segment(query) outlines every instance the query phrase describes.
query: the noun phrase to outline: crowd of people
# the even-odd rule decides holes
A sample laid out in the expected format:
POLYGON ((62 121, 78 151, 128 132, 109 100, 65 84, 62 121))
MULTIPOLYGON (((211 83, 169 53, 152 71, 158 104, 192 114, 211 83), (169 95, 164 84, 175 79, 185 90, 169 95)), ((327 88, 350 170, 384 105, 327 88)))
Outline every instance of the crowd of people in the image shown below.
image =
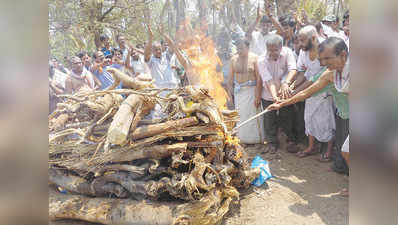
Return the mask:
MULTIPOLYGON (((243 121, 266 109, 268 112, 263 116, 241 127, 238 131, 238 137, 244 143, 250 144, 261 143, 264 139, 266 146, 264 152, 276 153, 279 148, 278 131, 280 127, 287 136, 287 151, 295 154, 301 158, 320 153, 319 162, 333 162, 332 167, 335 172, 348 174, 349 154, 348 146, 349 118, 349 109, 348 98, 350 77, 349 72, 349 12, 344 13, 342 25, 336 15, 327 15, 322 20, 315 23, 309 23, 305 16, 300 18, 295 15, 276 18, 271 13, 269 9, 265 9, 264 17, 258 12, 256 20, 252 26, 245 32, 238 27, 234 29, 237 53, 231 58, 227 89, 230 96, 234 96, 234 104, 243 121), (308 147, 300 152, 298 146, 299 142, 306 143, 308 147), (323 152, 321 146, 327 146, 323 152)), ((343 190, 343 194, 348 194, 348 190, 343 190)))
MULTIPOLYGON (((259 144, 264 148, 264 152, 276 153, 280 147, 278 137, 279 127, 283 130, 287 137, 287 151, 295 154, 301 158, 321 152, 319 160, 323 162, 333 162, 332 169, 337 172, 348 174, 349 152, 348 148, 349 116, 348 94, 349 90, 349 16, 348 11, 344 14, 342 24, 335 15, 328 15, 320 21, 309 22, 304 12, 299 17, 297 14, 278 17, 273 16, 269 8, 265 8, 264 16, 258 8, 256 19, 245 31, 235 23, 225 31, 231 39, 235 49, 230 57, 220 46, 218 52, 223 64, 218 70, 224 74, 224 85, 231 101, 228 105, 238 110, 242 122, 265 109, 270 110, 263 116, 238 129, 237 137, 245 144, 259 144), (308 145, 304 151, 299 151, 298 145, 299 141, 308 145), (326 147, 325 151, 321 153, 323 142, 326 147)), ((148 40, 143 44, 132 45, 123 34, 116 37, 117 47, 112 47, 108 36, 104 35, 100 37, 101 45, 95 53, 81 52, 67 59, 70 70, 53 58, 50 62, 50 112, 54 110, 58 94, 74 94, 83 87, 98 90, 106 89, 114 83, 113 78, 109 72, 109 68, 116 68, 137 79, 146 80, 153 80, 157 87, 172 88, 188 84, 195 76, 189 68, 189 52, 180 51, 178 43, 163 34, 161 42, 153 41, 152 29, 148 27, 148 40)), ((117 88, 123 88, 122 82, 117 88)))

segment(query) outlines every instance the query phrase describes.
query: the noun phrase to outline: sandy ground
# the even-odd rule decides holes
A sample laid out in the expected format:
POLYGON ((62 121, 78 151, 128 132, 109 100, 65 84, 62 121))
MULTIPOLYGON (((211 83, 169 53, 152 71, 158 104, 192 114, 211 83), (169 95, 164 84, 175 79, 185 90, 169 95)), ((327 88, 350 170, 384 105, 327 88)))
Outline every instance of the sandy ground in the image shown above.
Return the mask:
MULTIPOLYGON (((239 204, 231 205, 230 210, 227 214, 224 219, 223 225, 239 225, 243 224, 264 225, 345 225, 349 223, 349 215, 348 211, 349 207, 348 198, 338 195, 339 190, 348 187, 348 177, 329 171, 330 163, 323 163, 318 161, 319 155, 315 155, 304 158, 298 158, 294 154, 286 152, 283 145, 276 155, 268 153, 261 154, 262 151, 261 147, 246 147, 248 154, 252 158, 258 155, 269 162, 271 172, 274 177, 261 187, 252 187, 248 190, 241 193, 241 200, 239 204)), ((306 146, 300 145, 301 150, 306 146)))
MULTIPOLYGON (((275 154, 266 153, 262 155, 263 149, 259 146, 246 147, 250 160, 257 155, 261 156, 265 160, 269 161, 271 172, 274 177, 266 182, 266 184, 258 188, 253 186, 245 191, 241 192, 241 198, 239 203, 230 205, 230 210, 223 219, 222 225, 313 225, 344 225, 348 224, 349 217, 348 208, 348 198, 340 196, 337 193, 343 188, 348 188, 348 177, 346 176, 329 171, 330 163, 322 163, 318 161, 319 155, 315 155, 300 159, 293 154, 286 152, 282 135, 282 145, 280 150, 275 154)), ((55 225, 87 225, 92 223, 83 222, 61 221, 49 223, 55 225)), ((305 146, 300 144, 299 147, 303 150, 305 146)))

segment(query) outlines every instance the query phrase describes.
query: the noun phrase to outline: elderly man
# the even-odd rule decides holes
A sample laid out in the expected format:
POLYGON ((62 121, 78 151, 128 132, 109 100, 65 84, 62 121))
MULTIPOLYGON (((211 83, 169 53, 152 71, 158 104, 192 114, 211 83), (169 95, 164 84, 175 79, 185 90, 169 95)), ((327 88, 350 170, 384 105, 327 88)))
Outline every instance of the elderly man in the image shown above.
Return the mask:
MULTIPOLYGON (((323 163, 331 160, 331 155, 332 151, 335 126, 333 104, 333 99, 326 93, 322 93, 322 94, 308 98, 305 103, 304 119, 305 121, 305 132, 309 140, 309 146, 305 150, 298 153, 299 158, 314 154, 318 152, 314 147, 315 143, 315 139, 321 142, 328 142, 328 147, 326 153, 322 154, 320 159, 323 163)), ((308 87, 313 83, 310 79, 327 68, 321 65, 318 59, 318 54, 319 38, 315 27, 311 25, 303 27, 299 32, 298 37, 301 49, 297 63, 298 73, 296 83, 300 84, 295 90, 295 94, 308 87)), ((287 77, 285 84, 282 85, 284 91, 290 87, 287 84, 291 83, 292 77, 287 77)), ((290 97, 288 91, 286 95, 290 97)))
POLYGON ((153 35, 150 26, 148 26, 149 39, 144 51, 144 59, 150 69, 152 78, 155 80, 155 85, 160 88, 174 88, 178 86, 179 81, 175 76, 170 65, 169 61, 162 53, 162 48, 160 43, 156 42, 152 44, 153 35))
MULTIPOLYGON (((343 144, 347 138, 349 130, 349 111, 348 98, 350 78, 349 71, 349 66, 348 49, 343 39, 332 37, 321 43, 318 50, 319 54, 319 60, 322 65, 326 65, 328 69, 323 73, 317 75, 311 79, 315 81, 312 85, 297 94, 291 98, 270 105, 267 109, 272 110, 277 110, 300 101, 302 101, 319 92, 328 91, 333 96, 337 111, 337 115, 335 116, 336 124, 336 145, 339 150, 342 149, 346 152, 348 152, 348 144, 344 145, 347 147, 342 148, 343 144)), ((348 168, 342 159, 341 154, 336 154, 336 157, 333 158, 334 162, 332 169, 337 172, 348 172, 348 168)))
MULTIPOLYGON (((241 40, 236 43, 237 49, 237 54, 233 56, 231 60, 228 84, 227 89, 231 97, 234 91, 235 97, 235 106, 239 113, 241 121, 245 121, 260 111, 259 105, 255 105, 255 89, 257 80, 259 80, 257 69, 257 56, 253 53, 249 52, 249 46, 250 44, 248 40, 241 40), (233 84, 235 81, 235 90, 233 90, 233 84)), ((262 117, 257 119, 239 129, 237 135, 243 144, 254 144, 263 143, 264 130, 262 117)))
POLYGON ((82 62, 80 58, 74 55, 71 59, 71 66, 72 70, 65 82, 65 92, 71 94, 72 94, 80 90, 83 86, 87 86, 92 89, 94 89, 94 80, 93 76, 90 71, 89 71, 84 67, 82 62))
MULTIPOLYGON (((286 76, 290 77, 294 75, 297 71, 295 58, 292 50, 286 47, 283 47, 283 39, 280 35, 274 34, 270 34, 267 39, 266 45, 267 47, 267 54, 262 56, 258 60, 258 70, 261 78, 261 82, 257 82, 256 89, 256 98, 255 103, 258 107, 261 99, 264 108, 269 106, 274 102, 280 101, 280 97, 278 94, 281 84, 286 76)), ((264 123, 266 139, 270 153, 275 153, 280 145, 277 136, 278 129, 281 125, 288 137, 288 145, 287 150, 294 153, 298 151, 296 144, 297 137, 294 128, 294 109, 292 105, 279 111, 279 117, 276 112, 269 112, 264 115, 264 123)))

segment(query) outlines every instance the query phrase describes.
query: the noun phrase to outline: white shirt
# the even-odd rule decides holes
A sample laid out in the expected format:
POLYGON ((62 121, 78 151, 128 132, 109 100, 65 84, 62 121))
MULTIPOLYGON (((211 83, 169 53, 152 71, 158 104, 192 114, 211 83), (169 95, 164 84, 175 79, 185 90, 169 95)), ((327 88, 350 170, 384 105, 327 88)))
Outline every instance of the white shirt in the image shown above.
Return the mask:
POLYGON ((266 54, 266 34, 265 36, 259 31, 256 31, 252 32, 252 39, 251 41, 249 50, 255 54, 259 56, 265 54, 266 54))
POLYGON ((321 23, 325 34, 328 38, 331 37, 337 37, 343 39, 347 46, 349 45, 349 38, 345 35, 344 31, 340 30, 337 32, 335 31, 330 27, 321 23))
POLYGON ((301 50, 300 51, 297 62, 297 70, 300 72, 305 72, 304 75, 307 80, 308 80, 320 72, 324 67, 321 66, 319 61, 317 58, 312 61, 311 60, 309 55, 309 51, 305 51, 301 50))
POLYGON ((263 84, 262 94, 262 98, 269 101, 273 101, 272 96, 269 91, 266 82, 273 80, 279 90, 279 88, 282 80, 284 80, 287 74, 292 70, 296 70, 297 66, 295 58, 293 53, 291 49, 287 47, 282 47, 280 55, 277 61, 274 61, 270 59, 268 54, 260 56, 258 60, 258 65, 259 73, 261 77, 263 84))
POLYGON ((138 60, 133 60, 133 59, 131 56, 130 64, 133 69, 135 73, 145 74, 149 74, 151 73, 149 68, 148 67, 148 66, 144 61, 142 57, 139 57, 138 60))
POLYGON ((258 56, 265 55, 267 51, 266 47, 266 43, 268 34, 274 34, 277 32, 275 31, 268 32, 266 35, 263 35, 261 31, 253 31, 252 34, 252 39, 250 43, 250 47, 249 50, 258 56))
POLYGON ((161 58, 157 58, 153 56, 152 55, 150 59, 147 63, 147 64, 150 69, 152 78, 155 80, 155 85, 160 88, 173 88, 177 87, 178 83, 179 83, 172 70, 169 61, 163 55, 161 58))

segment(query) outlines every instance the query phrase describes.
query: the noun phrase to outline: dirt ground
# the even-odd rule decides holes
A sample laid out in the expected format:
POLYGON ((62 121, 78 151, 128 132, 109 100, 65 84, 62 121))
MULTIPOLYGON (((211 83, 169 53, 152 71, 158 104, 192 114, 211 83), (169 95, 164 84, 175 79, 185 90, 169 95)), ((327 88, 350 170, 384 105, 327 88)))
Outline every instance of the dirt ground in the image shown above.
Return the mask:
MULTIPOLYGON (((260 187, 252 187, 248 190, 242 193, 239 204, 231 205, 230 210, 227 214, 224 219, 223 225, 243 225, 241 224, 259 225, 345 225, 349 223, 349 202, 348 198, 338 195, 339 190, 348 187, 348 177, 334 172, 329 171, 330 163, 323 163, 318 161, 319 154, 300 159, 293 154, 286 152, 283 145, 280 150, 275 154, 266 153, 261 155, 262 149, 258 147, 247 147, 246 149, 250 157, 253 158, 258 155, 269 162, 271 172, 274 177, 266 182, 267 184, 260 187)), ((300 144, 300 150, 306 147, 300 144)))

